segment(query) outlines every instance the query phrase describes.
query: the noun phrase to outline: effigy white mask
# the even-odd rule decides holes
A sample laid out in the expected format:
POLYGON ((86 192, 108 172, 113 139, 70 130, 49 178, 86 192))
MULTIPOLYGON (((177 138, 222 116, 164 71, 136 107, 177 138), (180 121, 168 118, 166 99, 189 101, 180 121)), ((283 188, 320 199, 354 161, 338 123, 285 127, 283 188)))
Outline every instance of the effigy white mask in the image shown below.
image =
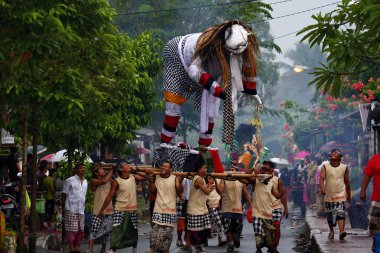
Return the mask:
POLYGON ((248 43, 248 37, 249 33, 248 32, 243 26, 236 24, 226 29, 225 33, 225 37, 226 43, 225 45, 227 50, 231 52, 231 53, 238 54, 242 53, 247 47, 248 43))

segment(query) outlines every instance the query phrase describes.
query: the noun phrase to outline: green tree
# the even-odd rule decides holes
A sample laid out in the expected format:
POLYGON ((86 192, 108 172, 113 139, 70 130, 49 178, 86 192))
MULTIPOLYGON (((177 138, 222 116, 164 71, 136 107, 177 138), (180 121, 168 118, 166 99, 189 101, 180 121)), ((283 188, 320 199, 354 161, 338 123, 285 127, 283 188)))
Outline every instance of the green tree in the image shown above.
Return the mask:
MULTIPOLYGON (((0 1, 0 37, 0 69, 1 111, 9 115, 11 122, 5 127, 17 136, 23 136, 24 156, 25 161, 31 131, 34 146, 38 143, 39 138, 44 142, 68 148, 69 166, 75 149, 88 149, 110 136, 112 141, 125 144, 127 140, 133 139, 134 131, 149 121, 154 95, 153 78, 161 63, 156 51, 160 44, 149 34, 143 34, 133 40, 127 36, 118 33, 113 21, 114 13, 106 0, 52 2, 48 1, 0 1)), ((24 163, 21 190, 21 207, 18 252, 26 252, 24 242, 24 232, 26 163, 24 163)), ((35 177, 33 177, 31 210, 32 222, 29 244, 31 252, 35 252, 35 227, 33 223, 35 215, 35 194, 36 186, 35 177)), ((37 160, 34 160, 33 173, 35 174, 37 160)))
POLYGON ((355 76, 353 77, 370 72, 375 75, 379 76, 380 72, 380 46, 378 42, 380 39, 380 23, 378 22, 380 15, 380 3, 376 0, 364 0, 360 1, 342 0, 337 9, 327 14, 320 14, 311 16, 317 23, 308 26, 301 30, 298 34, 305 34, 301 41, 308 41, 311 46, 318 45, 322 45, 322 51, 328 55, 326 65, 316 68, 314 72, 315 78, 310 84, 316 84, 317 89, 323 89, 327 92, 331 92, 332 96, 338 96, 342 85, 345 78, 355 76))

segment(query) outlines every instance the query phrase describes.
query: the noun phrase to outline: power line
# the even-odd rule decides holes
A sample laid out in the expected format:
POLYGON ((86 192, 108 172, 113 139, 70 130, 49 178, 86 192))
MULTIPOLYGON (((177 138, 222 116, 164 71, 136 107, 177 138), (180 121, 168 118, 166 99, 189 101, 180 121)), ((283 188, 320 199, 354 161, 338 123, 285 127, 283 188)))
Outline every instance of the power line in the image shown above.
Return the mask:
MULTIPOLYGON (((296 15, 308 12, 314 10, 326 7, 333 5, 335 5, 340 2, 340 1, 324 5, 309 9, 301 11, 288 14, 276 17, 269 19, 264 19, 256 21, 249 22, 248 24, 261 23, 259 22, 270 21, 282 18, 296 15)), ((282 1, 273 3, 271 4, 286 2, 291 1, 293 0, 286 0, 282 1)), ((294 33, 296 33, 299 31, 288 34, 276 38, 276 39, 290 35, 294 33)), ((127 23, 118 23, 115 25, 122 25, 127 23)), ((232 4, 230 3, 226 3, 222 4, 218 4, 221 5, 232 4)), ((197 7, 189 7, 186 9, 195 8, 199 8, 197 7)), ((134 13, 124 13, 127 15, 132 14, 136 14, 134 13)), ((163 10, 156 10, 157 12, 163 10)), ((248 2, 253 2, 251 1, 245 1, 248 2)), ((140 22, 144 23, 144 21, 142 21, 140 22)), ((124 15, 122 14, 117 14, 120 15, 124 15)), ((239 2, 240 4, 241 3, 243 2, 239 2)), ((238 2, 234 2, 237 3, 238 3, 238 2)))
MULTIPOLYGON (((204 8, 220 6, 231 5, 248 3, 259 2, 256 0, 249 0, 245 1, 242 1, 225 3, 211 4, 207 5, 195 6, 178 8, 166 9, 160 9, 148 11, 133 12, 121 13, 114 15, 117 16, 122 16, 137 15, 144 14, 161 12, 178 11, 192 9, 204 8)), ((280 1, 271 3, 268 3, 268 5, 273 5, 288 2, 293 1, 294 0, 284 0, 280 1)))
POLYGON ((255 21, 249 22, 249 24, 258 23, 266 21, 269 21, 282 18, 296 15, 307 12, 318 9, 333 5, 335 5, 341 1, 337 1, 339 2, 336 2, 329 4, 313 8, 301 11, 288 14, 272 18, 273 19, 266 19, 255 21))
POLYGON ((290 35, 298 33, 300 30, 286 34, 273 38, 273 40, 281 38, 286 37, 290 35))

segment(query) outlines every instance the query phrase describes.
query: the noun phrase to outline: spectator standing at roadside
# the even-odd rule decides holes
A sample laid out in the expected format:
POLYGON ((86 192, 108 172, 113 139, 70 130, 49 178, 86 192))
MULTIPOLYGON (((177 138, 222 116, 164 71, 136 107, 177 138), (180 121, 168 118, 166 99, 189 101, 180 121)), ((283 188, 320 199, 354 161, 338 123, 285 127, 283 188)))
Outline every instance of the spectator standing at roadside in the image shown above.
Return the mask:
POLYGON ((20 166, 18 162, 18 148, 16 147, 11 147, 10 149, 10 153, 7 158, 7 169, 8 173, 7 174, 7 178, 6 183, 11 182, 15 182, 19 180, 19 179, 17 176, 17 175, 21 170, 20 166))
POLYGON ((316 182, 315 178, 316 172, 318 165, 317 165, 315 160, 313 158, 307 166, 307 188, 308 198, 309 202, 308 203, 310 207, 312 207, 316 204, 316 200, 315 193, 316 182))
POLYGON ((55 193, 54 180, 53 176, 54 170, 52 169, 49 170, 49 175, 47 176, 43 179, 43 183, 44 187, 46 190, 44 194, 45 201, 45 216, 48 228, 48 230, 55 230, 52 226, 52 219, 55 213, 55 193))
POLYGON ((42 191, 46 191, 46 188, 43 182, 46 177, 47 177, 48 167, 48 162, 44 160, 40 163, 38 170, 37 181, 37 191, 44 192, 42 191))
POLYGON ((78 163, 75 167, 76 174, 73 176, 65 180, 63 189, 62 198, 62 204, 64 212, 64 216, 66 236, 69 246, 70 252, 75 253, 80 253, 80 247, 84 234, 84 218, 85 200, 87 189, 88 184, 84 176, 86 169, 83 163, 78 163))
POLYGON ((360 195, 361 200, 364 201, 366 200, 366 192, 369 182, 373 176, 373 191, 371 197, 371 205, 368 213, 369 225, 369 231, 370 235, 374 236, 373 244, 372 247, 372 251, 375 252, 377 247, 380 245, 376 245, 376 237, 378 237, 380 232, 380 152, 371 158, 368 162, 364 170, 364 175, 361 188, 360 195))
POLYGON ((320 178, 322 167, 323 167, 325 163, 330 163, 327 161, 322 161, 321 157, 320 159, 319 157, 317 161, 318 166, 315 175, 316 187, 315 191, 316 197, 316 205, 317 215, 320 216, 325 216, 324 197, 321 192, 320 189, 320 178))
POLYGON ((322 170, 321 169, 320 185, 321 193, 326 196, 324 198, 327 215, 327 219, 330 231, 328 236, 329 240, 334 238, 334 232, 333 227, 338 223, 339 228, 340 232, 339 239, 342 240, 347 236, 347 232, 345 232, 345 201, 349 202, 351 199, 349 176, 349 171, 347 165, 341 163, 342 155, 340 149, 332 149, 330 153, 330 162, 323 165, 322 170))
POLYGON ((111 187, 111 179, 113 172, 113 168, 109 169, 108 174, 100 164, 95 164, 93 171, 93 178, 90 183, 90 188, 94 195, 93 201, 93 205, 90 235, 89 237, 87 253, 92 253, 93 244, 95 239, 102 238, 102 246, 104 250, 109 240, 109 234, 112 230, 113 220, 113 208, 112 203, 109 203, 107 207, 104 209, 102 217, 99 217, 99 212, 104 202, 110 191, 111 187))
POLYGON ((291 172, 290 172, 288 167, 285 167, 280 170, 281 172, 281 179, 286 190, 286 195, 287 201, 292 201, 291 194, 291 172))

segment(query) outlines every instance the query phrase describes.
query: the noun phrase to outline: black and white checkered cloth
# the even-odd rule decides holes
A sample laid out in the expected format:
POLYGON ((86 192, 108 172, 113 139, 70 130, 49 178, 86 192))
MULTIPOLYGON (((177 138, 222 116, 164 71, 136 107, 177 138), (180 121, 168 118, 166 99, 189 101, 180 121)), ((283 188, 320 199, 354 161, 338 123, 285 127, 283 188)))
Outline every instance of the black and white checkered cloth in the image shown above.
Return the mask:
POLYGON ((81 231, 84 231, 84 225, 85 221, 84 216, 83 214, 75 213, 72 212, 68 210, 65 210, 64 216, 65 228, 66 231, 77 232, 78 232, 79 227, 81 231))
POLYGON ((187 213, 187 217, 186 215, 187 221, 187 229, 191 231, 201 231, 206 229, 210 229, 211 227, 210 219, 209 214, 201 215, 194 215, 187 213))
POLYGON ((165 161, 167 161, 171 162, 172 166, 172 170, 176 172, 182 172, 183 170, 182 168, 184 163, 186 159, 190 154, 190 150, 175 146, 169 147, 164 147, 160 147, 155 149, 154 154, 154 164, 156 167, 160 167, 165 161))
POLYGON ((327 219, 328 223, 333 225, 334 226, 335 226, 337 221, 340 220, 344 220, 345 218, 345 203, 344 201, 342 202, 325 202, 325 206, 327 214, 327 219))
POLYGON ((273 209, 272 212, 272 220, 275 221, 281 222, 282 216, 282 208, 277 208, 279 209, 273 209))
POLYGON ((259 217, 253 217, 253 223, 252 221, 254 233, 257 234, 262 235, 263 237, 264 233, 263 224, 263 219, 259 217))
POLYGON ((380 218, 380 202, 378 201, 371 201, 371 203, 368 214, 369 225, 368 226, 370 235, 374 235, 379 232, 380 218))
POLYGON ((234 140, 235 122, 235 117, 232 106, 232 86, 230 81, 229 80, 229 84, 226 89, 225 87, 226 98, 224 102, 223 119, 223 127, 222 138, 222 142, 228 144, 233 145, 234 140))
POLYGON ((238 218, 226 217, 224 216, 222 221, 224 228, 224 233, 227 234, 227 232, 231 231, 234 234, 239 234, 242 232, 243 226, 243 220, 242 218, 238 218))
POLYGON ((184 218, 186 216, 187 204, 187 200, 177 199, 176 206, 177 217, 179 218, 180 217, 184 218))
MULTIPOLYGON (((168 91, 183 97, 189 99, 194 92, 198 93, 202 93, 202 89, 199 84, 193 81, 188 75, 180 59, 180 56, 178 50, 178 45, 182 37, 175 37, 168 42, 165 46, 163 50, 164 69, 163 76, 164 90, 168 91)), ((183 51, 186 42, 186 35, 181 46, 183 51)), ((200 101, 196 104, 200 105, 200 101)))
POLYGON ((164 224, 172 225, 175 224, 176 220, 176 214, 158 213, 154 212, 152 216, 152 223, 157 223, 161 225, 164 224))
POLYGON ((222 222, 222 218, 219 211, 219 208, 209 208, 209 213, 211 225, 211 238, 214 238, 221 235, 224 231, 224 227, 222 222))
MULTIPOLYGON (((123 221, 124 213, 126 212, 120 211, 114 211, 113 216, 113 226, 116 226, 120 225, 123 221)), ((136 211, 128 211, 129 215, 135 229, 137 229, 138 225, 138 216, 136 211)))
POLYGON ((216 223, 221 225, 221 226, 223 225, 222 218, 219 211, 219 208, 210 208, 208 209, 209 211, 210 220, 212 223, 216 223))
POLYGON ((89 239, 92 240, 96 239, 112 231, 113 220, 113 216, 111 215, 105 215, 101 218, 95 215, 92 216, 90 234, 89 239))

